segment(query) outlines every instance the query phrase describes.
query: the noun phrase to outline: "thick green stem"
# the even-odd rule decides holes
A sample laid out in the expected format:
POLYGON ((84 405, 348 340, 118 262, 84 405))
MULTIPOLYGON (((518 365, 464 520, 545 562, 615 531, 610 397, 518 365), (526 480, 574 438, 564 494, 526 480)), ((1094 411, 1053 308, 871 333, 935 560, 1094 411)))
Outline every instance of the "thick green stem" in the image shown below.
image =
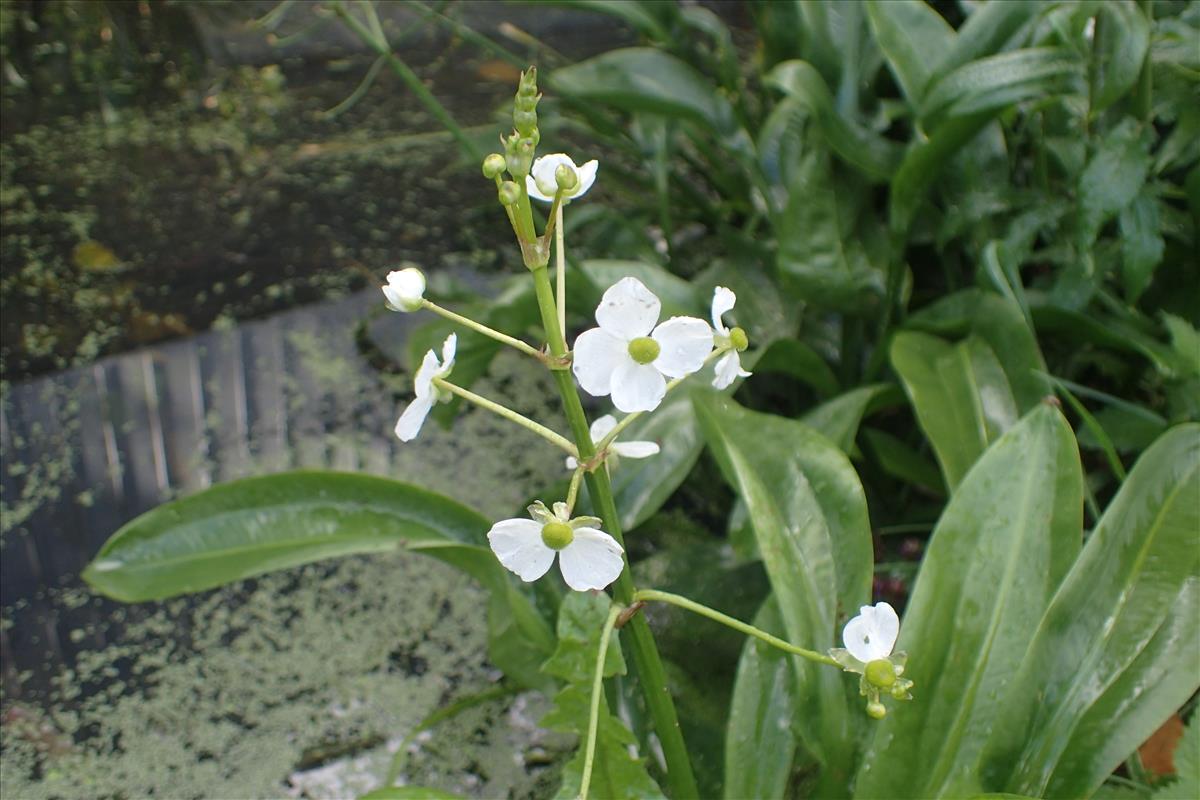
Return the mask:
POLYGON ((837 661, 825 654, 799 647, 748 624, 684 597, 670 593, 654 590, 638 590, 633 597, 634 602, 649 602, 654 601, 667 603, 706 617, 748 635, 752 636, 788 653, 800 656, 814 662, 840 667, 837 661))
MULTIPOLYGON (((690 800, 700 797, 672 699, 667 688, 665 671, 650 629, 644 618, 638 614, 622 630, 632 656, 637 676, 642 687, 666 763, 668 783, 673 800, 690 800)), ((553 374, 563 401, 564 409, 582 463, 594 456, 595 448, 578 393, 568 370, 555 370, 553 374)), ((567 355, 566 342, 557 318, 554 295, 546 266, 532 269, 539 308, 551 353, 559 359, 567 355)), ((595 470, 585 475, 592 503, 604 524, 604 529, 624 546, 620 517, 617 511, 607 470, 595 470)), ((627 565, 612 587, 617 602, 627 605, 633 601, 634 585, 627 565)))

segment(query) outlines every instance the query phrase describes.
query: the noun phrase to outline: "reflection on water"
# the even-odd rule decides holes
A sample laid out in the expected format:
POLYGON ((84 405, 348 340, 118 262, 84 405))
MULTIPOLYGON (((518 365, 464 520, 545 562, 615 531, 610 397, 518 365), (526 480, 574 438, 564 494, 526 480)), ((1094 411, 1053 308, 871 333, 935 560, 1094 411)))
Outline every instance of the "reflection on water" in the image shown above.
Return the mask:
MULTIPOLYGON (((273 758, 241 759, 219 747, 225 777, 249 782, 237 769, 267 770, 255 779, 280 788, 280 764, 326 767, 305 755, 333 743, 385 753, 388 737, 428 709, 490 681, 484 651, 484 600, 459 574, 405 554, 295 570, 185 601, 124 607, 92 596, 75 576, 112 532, 129 519, 170 497, 244 475, 298 468, 361 470, 396 477, 452 495, 490 516, 510 515, 533 487, 558 478, 561 461, 551 447, 518 432, 498 431, 490 418, 468 409, 450 433, 428 424, 419 441, 403 446, 390 432, 410 390, 407 377, 381 375, 356 349, 355 326, 370 325, 373 339, 395 342, 419 319, 379 311, 378 291, 373 289, 330 303, 100 361, 89 367, 9 386, 0 405, 3 460, 2 648, 6 731, 48 730, 33 751, 53 765, 59 745, 71 763, 144 763, 165 758, 183 769, 204 758, 200 740, 209 735, 250 745, 266 736, 273 758), (190 714, 189 730, 137 731, 142 713, 164 714, 163 702, 190 714), (327 717, 329 702, 368 709, 343 713, 344 724, 300 725, 311 716, 327 717), (213 709, 239 693, 251 698, 233 705, 262 708, 230 719, 213 709), (290 702, 275 697, 280 684, 310 687, 290 702), (388 695, 389 713, 368 710, 380 692, 388 695), (160 753, 163 735, 176 744, 170 756, 160 753), (341 658, 343 668, 331 676, 327 666, 341 658)), ((500 358, 482 390, 563 430, 561 419, 527 399, 553 396, 545 373, 514 358, 500 358), (530 391, 528 381, 547 383, 530 391)), ((508 771, 493 769, 466 790, 539 779, 536 770, 511 772, 513 749, 503 749, 508 771)), ((41 769, 5 745, 6 775, 41 769)), ((140 772, 131 784, 151 792, 156 780, 140 772)), ((462 767, 462 751, 437 769, 462 767)))

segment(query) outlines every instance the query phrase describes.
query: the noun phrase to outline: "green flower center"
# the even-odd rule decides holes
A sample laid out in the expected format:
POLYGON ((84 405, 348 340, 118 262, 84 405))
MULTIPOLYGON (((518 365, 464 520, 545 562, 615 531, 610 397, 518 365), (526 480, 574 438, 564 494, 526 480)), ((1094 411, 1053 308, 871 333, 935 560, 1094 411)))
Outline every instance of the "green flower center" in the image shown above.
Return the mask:
POLYGON ((745 331, 740 327, 735 327, 730 330, 729 335, 730 342, 735 350, 739 352, 747 350, 748 344, 748 337, 745 331))
POLYGON ((544 525, 541 532, 542 539, 545 545, 554 550, 561 550, 573 542, 574 535, 573 530, 570 525, 560 522, 551 522, 544 525))
POLYGON ((868 682, 877 687, 884 689, 891 687, 896 681, 895 671, 891 662, 886 659, 876 659, 867 664, 865 670, 865 676, 868 682))
POLYGON ((634 339, 629 343, 628 351, 631 357, 639 364, 648 364, 654 361, 659 355, 661 349, 659 343, 652 338, 643 336, 634 339))

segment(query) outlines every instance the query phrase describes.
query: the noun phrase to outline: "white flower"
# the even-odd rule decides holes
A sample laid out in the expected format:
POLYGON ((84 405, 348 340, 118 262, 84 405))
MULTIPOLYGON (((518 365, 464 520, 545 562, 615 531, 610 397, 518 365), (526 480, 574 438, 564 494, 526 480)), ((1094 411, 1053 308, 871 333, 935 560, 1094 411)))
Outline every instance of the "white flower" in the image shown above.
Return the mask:
POLYGON ((433 384, 434 378, 443 378, 449 375, 454 365, 456 346, 456 334, 451 333, 445 341, 442 350, 442 358, 440 362, 434 350, 427 351, 414 379, 415 398, 402 413, 395 427, 395 432, 402 442, 412 441, 418 434, 428 414, 439 397, 439 390, 433 384))
POLYGON ((604 588, 616 580, 623 568, 622 547, 610 536, 600 530, 601 520, 594 517, 581 517, 570 519, 565 503, 555 503, 553 514, 539 501, 528 507, 531 519, 509 519, 495 523, 487 534, 490 545, 502 565, 519 576, 524 582, 531 582, 543 576, 550 568, 557 552, 563 578, 571 589, 578 591, 604 588))
POLYGON ((712 331, 705 321, 690 317, 674 317, 654 327, 662 307, 659 299, 636 278, 626 276, 606 291, 596 311, 598 327, 584 332, 575 341, 573 370, 583 389, 593 396, 611 395, 616 408, 626 413, 654 410, 665 395, 666 379, 683 377, 700 369, 714 346, 712 331))
POLYGON ((894 609, 887 602, 881 602, 873 606, 861 606, 859 615, 851 619, 843 629, 843 640, 846 650, 854 657, 865 664, 882 659, 887 659, 891 654, 899 633, 899 619, 894 609))
POLYGON ((552 202, 558 189, 555 171, 561 165, 565 165, 575 172, 577 182, 574 188, 564 191, 563 198, 564 202, 581 196, 587 192, 595 181, 599 161, 593 159, 578 167, 570 157, 560 152, 540 157, 535 160, 529 173, 526 177, 526 188, 529 196, 541 201, 552 202))
POLYGON ((726 287, 717 286, 714 292, 711 315, 715 332, 715 341, 718 347, 728 347, 728 352, 718 360, 715 366, 715 375, 712 386, 720 391, 730 386, 737 377, 748 377, 753 374, 741 368, 739 351, 746 348, 746 337, 741 328, 728 329, 721 320, 722 316, 733 308, 736 302, 736 294, 726 287))
MULTIPOLYGON (((618 442, 614 440, 609 446, 609 451, 616 456, 637 459, 645 458, 659 453, 660 449, 658 443, 647 441, 638 441, 618 442)), ((589 434, 593 444, 598 445, 613 429, 617 423, 616 419, 610 415, 603 415, 595 420, 590 427, 589 434)), ((567 469, 575 470, 578 466, 577 458, 569 456, 566 460, 567 469)), ((610 465, 615 466, 615 460, 610 455, 610 465)))
POLYGON ((390 272, 387 277, 388 283, 381 288, 386 298, 388 307, 395 311, 410 312, 420 310, 423 300, 423 296, 426 286, 425 278, 421 271, 413 266, 402 270, 390 272))

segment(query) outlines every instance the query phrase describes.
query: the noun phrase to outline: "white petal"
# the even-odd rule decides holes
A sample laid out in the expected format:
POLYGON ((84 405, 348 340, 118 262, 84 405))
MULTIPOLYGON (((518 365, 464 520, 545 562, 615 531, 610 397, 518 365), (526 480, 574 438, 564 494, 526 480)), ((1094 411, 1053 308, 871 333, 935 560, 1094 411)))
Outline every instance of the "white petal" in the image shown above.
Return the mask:
POLYGON ((560 552, 560 567, 565 581, 573 590, 582 591, 593 589, 603 589, 617 579, 623 569, 622 548, 612 537, 601 531, 587 527, 574 530, 575 539, 560 552))
POLYGON ((433 398, 427 395, 416 397, 407 407, 401 415, 395 427, 395 433, 401 441, 406 442, 412 441, 418 434, 433 405, 433 398))
POLYGON ((434 394, 432 388, 432 379, 439 374, 440 366, 435 350, 428 350, 425 355, 414 379, 414 393, 418 399, 426 398, 432 400, 434 394))
POLYGON ((612 377, 611 390, 612 401, 615 407, 623 412, 648 411, 655 409, 663 399, 666 389, 666 382, 661 373, 651 364, 639 365, 632 358, 628 358, 618 366, 612 377))
POLYGON ((574 344, 572 369, 582 388, 592 396, 604 396, 610 393, 612 377, 619 365, 625 362, 635 363, 629 355, 627 343, 598 328, 594 328, 579 335, 574 344))
POLYGON ((729 332, 721 319, 722 315, 732 309, 736 302, 736 296, 733 291, 725 287, 719 286, 715 288, 712 304, 712 318, 714 330, 727 337, 729 332))
POLYGON ((568 456, 565 460, 565 465, 567 469, 573 471, 578 468, 579 464, 576 458, 572 456, 568 456))
POLYGON ((590 437, 593 443, 598 443, 614 429, 617 423, 616 419, 612 416, 606 414, 594 420, 590 427, 589 432, 590 437))
POLYGON ((451 333, 444 342, 442 352, 442 364, 438 375, 443 377, 449 374, 454 365, 456 350, 457 337, 455 333, 451 333))
POLYGON ((525 582, 531 582, 541 577, 548 571, 554 560, 555 551, 544 544, 541 537, 542 525, 531 520, 519 519, 510 519, 495 523, 489 531, 487 535, 491 548, 503 566, 516 574, 525 582))
POLYGON ((548 202, 552 201, 557 191, 557 184, 555 173, 558 166, 565 164, 578 173, 578 169, 570 157, 562 153, 553 153, 535 159, 530 172, 526 179, 526 188, 530 196, 536 199, 548 202))
POLYGON ((660 448, 657 443, 648 441, 630 441, 628 442, 614 442, 611 448, 618 456, 623 457, 636 459, 648 457, 660 453, 660 448))
POLYGON ((411 267, 403 270, 393 271, 387 275, 388 284, 381 287, 389 306, 394 310, 406 312, 414 311, 420 309, 426 285, 425 278, 419 269, 411 267))
POLYGON ((627 342, 650 333, 661 312, 661 302, 641 281, 633 277, 625 277, 605 291, 595 315, 598 325, 607 332, 627 342))
POLYGON ((595 181, 598 168, 598 161, 594 159, 585 163, 581 166, 577 168, 577 175, 579 183, 575 190, 571 192, 571 198, 578 198, 587 192, 591 187, 595 181))
POLYGON ((735 350, 731 350, 719 359, 715 367, 715 376, 711 386, 719 390, 723 390, 732 384, 737 377, 749 377, 752 373, 745 371, 741 369, 739 354, 735 350))
POLYGON ((661 352, 652 365, 670 378, 683 377, 700 369, 713 348, 713 335, 708 323, 694 317, 673 317, 655 328, 652 337, 660 344, 661 352))
POLYGON ((899 620, 891 606, 886 603, 880 603, 876 607, 866 606, 861 607, 860 614, 849 621, 843 631, 843 641, 846 648, 854 657, 865 663, 884 658, 890 655, 898 634, 899 620))

